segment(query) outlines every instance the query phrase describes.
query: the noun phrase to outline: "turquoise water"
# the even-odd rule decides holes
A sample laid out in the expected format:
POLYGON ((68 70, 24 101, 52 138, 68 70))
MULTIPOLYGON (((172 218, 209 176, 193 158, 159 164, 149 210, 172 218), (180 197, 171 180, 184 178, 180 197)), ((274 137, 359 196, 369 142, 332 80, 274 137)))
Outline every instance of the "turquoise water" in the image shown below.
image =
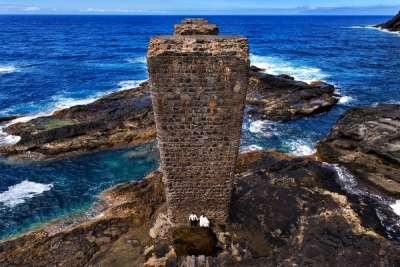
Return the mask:
POLYGON ((80 212, 92 206, 96 200, 95 196, 101 192, 119 183, 141 180, 150 172, 157 168, 158 154, 155 141, 137 146, 129 146, 70 157, 41 161, 21 161, 11 162, 4 158, 0 158, 0 171, 1 175, 0 194, 0 237, 5 237, 16 234, 35 224, 73 213, 80 212))
MULTIPOLYGON (((249 40, 251 64, 266 68, 268 73, 274 74, 285 73, 303 81, 322 80, 334 84, 338 93, 344 97, 332 110, 317 115, 284 123, 254 121, 244 117, 241 145, 241 149, 272 149, 294 155, 312 154, 314 145, 325 136, 341 114, 350 107, 380 103, 400 103, 400 34, 384 32, 369 26, 387 21, 390 16, 205 16, 210 22, 219 24, 220 34, 245 35, 249 40)), ((133 87, 147 79, 146 58, 147 47, 151 37, 160 34, 172 34, 174 24, 180 22, 185 16, 26 16, 0 15, 0 117, 21 114, 31 117, 49 114, 55 110, 78 104, 87 103, 109 93, 133 87)), ((93 204, 98 193, 117 183, 141 179, 149 172, 157 168, 157 153, 152 143, 91 153, 79 156, 45 161, 30 161, 10 162, 5 158, 0 158, 0 238, 13 235, 35 224, 88 208, 93 204)), ((9 143, 14 139, 1 131, 7 125, 0 123, 0 146, 9 143)))

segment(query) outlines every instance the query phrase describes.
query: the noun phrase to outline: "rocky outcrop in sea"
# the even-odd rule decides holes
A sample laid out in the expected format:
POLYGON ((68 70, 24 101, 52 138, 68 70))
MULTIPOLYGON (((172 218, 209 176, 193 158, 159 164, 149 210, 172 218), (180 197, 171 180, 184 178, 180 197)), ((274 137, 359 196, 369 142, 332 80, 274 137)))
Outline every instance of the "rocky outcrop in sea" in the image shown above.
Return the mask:
POLYGON ((341 189, 336 172, 312 158, 290 157, 274 152, 251 152, 239 156, 236 168, 236 175, 227 225, 214 225, 211 217, 211 231, 185 227, 176 229, 168 219, 161 172, 153 172, 144 180, 115 186, 100 195, 100 202, 105 208, 101 216, 70 228, 59 230, 56 223, 50 227, 0 242, 0 266, 210 266, 400 266, 400 242, 389 239, 372 205, 367 205, 362 197, 346 193, 341 189), (186 251, 190 251, 190 255, 181 255, 186 251))
POLYGON ((399 13, 394 17, 390 20, 385 23, 376 25, 374 27, 387 30, 390 31, 396 31, 396 32, 400 31, 400 10, 399 13))
MULTIPOLYGON (((54 112, 51 116, 41 117, 25 122, 13 124, 2 130, 8 134, 20 136, 21 140, 17 144, 0 147, 0 154, 15 157, 42 158, 59 156, 108 148, 121 145, 138 143, 148 141, 156 137, 156 131, 152 104, 147 82, 138 87, 113 93, 87 105, 80 105, 54 112)), ((247 113, 256 119, 265 119, 282 122, 324 111, 336 104, 340 96, 334 93, 334 86, 321 82, 316 82, 309 84, 299 81, 287 75, 272 75, 262 72, 256 67, 252 66, 250 74, 246 105, 251 107, 247 113)), ((14 117, 3 118, 4 121, 18 118, 14 117)))
POLYGON ((300 81, 296 81, 293 77, 284 74, 278 75, 271 75, 257 70, 262 70, 252 66, 253 71, 250 72, 248 93, 247 94, 246 104, 252 108, 248 110, 248 114, 255 119, 266 119, 274 121, 282 122, 310 115, 328 110, 338 102, 340 96, 334 93, 334 86, 321 81, 315 81, 310 84, 300 81))
POLYGON ((138 87, 113 93, 89 104, 75 106, 54 112, 51 116, 40 117, 26 122, 13 124, 4 129, 5 133, 22 137, 17 144, 0 147, 0 154, 17 157, 39 158, 56 156, 79 152, 90 151, 114 147, 119 145, 134 144, 151 140, 156 137, 156 132, 152 104, 146 82, 138 87))

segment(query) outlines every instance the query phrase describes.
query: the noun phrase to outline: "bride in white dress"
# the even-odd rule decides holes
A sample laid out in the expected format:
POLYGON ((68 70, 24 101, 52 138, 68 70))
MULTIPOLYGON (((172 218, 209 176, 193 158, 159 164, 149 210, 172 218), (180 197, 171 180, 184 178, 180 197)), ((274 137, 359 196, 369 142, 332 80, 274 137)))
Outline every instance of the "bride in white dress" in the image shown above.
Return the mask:
POLYGON ((201 227, 209 227, 209 221, 207 217, 206 218, 203 214, 200 216, 199 225, 201 227))

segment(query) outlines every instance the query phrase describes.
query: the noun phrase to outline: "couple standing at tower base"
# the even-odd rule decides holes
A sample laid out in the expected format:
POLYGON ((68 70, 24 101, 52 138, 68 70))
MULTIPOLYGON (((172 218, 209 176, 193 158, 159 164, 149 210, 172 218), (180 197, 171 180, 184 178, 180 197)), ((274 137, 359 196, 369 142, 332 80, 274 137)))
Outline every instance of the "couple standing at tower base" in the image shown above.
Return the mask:
POLYGON ((196 227, 197 221, 199 221, 199 226, 202 227, 206 227, 208 228, 210 223, 207 217, 202 214, 198 220, 198 216, 197 218, 196 214, 193 213, 189 215, 190 226, 192 227, 196 227))

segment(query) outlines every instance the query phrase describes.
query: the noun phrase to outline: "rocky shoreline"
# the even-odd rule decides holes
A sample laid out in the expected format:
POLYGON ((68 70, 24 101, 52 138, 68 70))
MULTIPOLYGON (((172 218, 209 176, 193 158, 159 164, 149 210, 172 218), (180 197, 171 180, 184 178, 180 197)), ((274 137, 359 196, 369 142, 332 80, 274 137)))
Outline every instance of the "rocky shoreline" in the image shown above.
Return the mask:
MULTIPOLYGON (((345 167, 363 187, 392 201, 400 196, 398 173, 400 169, 400 105, 381 104, 376 106, 351 108, 341 116, 326 138, 318 143, 316 157, 290 157, 273 151, 253 152, 239 155, 236 167, 236 176, 227 225, 212 225, 212 232, 196 233, 188 228, 179 230, 186 234, 177 236, 175 227, 167 218, 162 172, 154 172, 142 181, 117 185, 99 195, 103 215, 80 224, 61 229, 56 224, 0 242, 0 266, 252 266, 400 266, 400 228, 391 209, 368 195, 344 190, 336 166, 345 167), (212 251, 206 251, 200 246, 186 250, 196 236, 217 240, 212 251), (192 251, 190 256, 179 251, 192 251), (316 158, 329 163, 320 163, 316 158)), ((140 87, 115 93, 84 106, 77 106, 55 112, 52 116, 38 118, 28 122, 12 125, 5 129, 7 133, 21 136, 21 141, 13 146, 0 147, 0 153, 12 157, 46 158, 146 141, 156 137, 151 101, 148 94, 147 84, 143 83, 140 87)), ((333 86, 324 83, 308 84, 296 81, 287 75, 274 76, 263 73, 253 68, 250 79, 251 88, 247 97, 248 104, 253 107, 249 114, 255 118, 284 121, 324 110, 335 104, 340 96, 335 95, 333 86)))
MULTIPOLYGON (((156 131, 152 104, 147 82, 143 82, 139 87, 113 93, 87 105, 80 105, 54 112, 51 116, 37 118, 26 122, 13 124, 3 129, 4 133, 22 137, 18 143, 0 147, 0 155, 10 156, 14 158, 25 158, 40 159, 108 148, 120 145, 134 144, 151 140, 156 137, 156 131)), ((248 112, 253 118, 270 120, 283 122, 324 111, 336 104, 340 96, 334 93, 334 86, 321 82, 315 83, 310 85, 304 82, 298 81, 287 75, 272 76, 253 66, 250 75, 246 104, 251 107, 248 112)), ((18 117, 3 118, 3 120, 10 120, 18 117)))
POLYGON ((347 168, 354 176, 367 183, 372 185, 375 190, 382 190, 386 193, 395 197, 400 197, 400 105, 390 104, 378 104, 380 105, 369 107, 355 107, 348 110, 341 116, 326 138, 317 144, 318 156, 327 162, 338 164, 347 168))
MULTIPOLYGON (((145 180, 118 185, 102 193, 99 198, 109 206, 100 217, 71 228, 49 233, 49 228, 32 232, 24 235, 0 242, 0 266, 217 266, 391 266, 398 266, 400 262, 400 242, 388 238, 373 206, 367 205, 367 199, 343 191, 339 185, 337 173, 311 158, 290 157, 274 152, 251 152, 239 156, 236 168, 236 175, 228 223, 224 226, 212 224, 212 234, 217 241, 213 255, 204 256, 202 247, 191 248, 194 255, 180 255, 177 251, 178 244, 182 244, 182 237, 174 235, 175 226, 167 220, 164 188, 161 172, 153 172, 145 180)), ((199 233, 186 228, 190 238, 199 233)))
POLYGON ((153 111, 147 83, 143 83, 138 87, 113 93, 86 105, 79 105, 57 111, 50 116, 36 118, 27 122, 13 124, 4 129, 5 133, 22 137, 18 143, 0 147, 0 154, 15 158, 26 157, 34 159, 39 159, 109 148, 121 145, 135 144, 152 140, 156 137, 156 132, 153 111))

